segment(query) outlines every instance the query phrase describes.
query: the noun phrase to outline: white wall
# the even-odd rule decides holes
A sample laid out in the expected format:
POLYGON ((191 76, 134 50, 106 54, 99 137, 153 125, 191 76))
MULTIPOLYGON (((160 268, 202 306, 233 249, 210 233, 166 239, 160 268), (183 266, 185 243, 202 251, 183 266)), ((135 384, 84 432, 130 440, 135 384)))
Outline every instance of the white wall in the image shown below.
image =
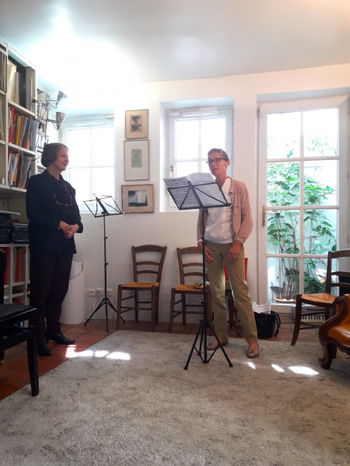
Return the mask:
MULTIPOLYGON (((226 97, 232 98, 234 102, 234 177, 247 183, 256 224, 261 217, 256 211, 258 186, 257 133, 257 101, 267 95, 286 93, 290 96, 324 95, 330 92, 342 94, 350 85, 350 64, 288 71, 234 76, 210 79, 152 83, 135 86, 116 96, 115 116, 116 122, 116 200, 121 206, 120 185, 125 184, 123 162, 124 110, 148 108, 150 117, 149 126, 151 179, 145 183, 154 183, 155 193, 155 214, 128 214, 107 218, 109 287, 115 288, 117 284, 131 279, 130 246, 150 243, 167 245, 168 249, 164 267, 160 305, 160 321, 168 321, 170 289, 178 280, 176 253, 176 247, 195 245, 196 213, 188 212, 180 212, 168 213, 160 212, 159 195, 164 189, 163 177, 165 173, 160 172, 161 159, 164 155, 164 145, 161 132, 162 122, 161 103, 171 101, 204 99, 226 97)), ((89 215, 83 215, 85 230, 77 239, 78 253, 76 259, 85 262, 85 280, 86 288, 103 287, 103 238, 102 219, 95 219, 89 215)), ((249 259, 248 278, 252 298, 256 300, 258 283, 257 268, 257 227, 245 244, 246 255, 249 259)), ((97 300, 87 298, 89 312, 94 309, 97 300)))

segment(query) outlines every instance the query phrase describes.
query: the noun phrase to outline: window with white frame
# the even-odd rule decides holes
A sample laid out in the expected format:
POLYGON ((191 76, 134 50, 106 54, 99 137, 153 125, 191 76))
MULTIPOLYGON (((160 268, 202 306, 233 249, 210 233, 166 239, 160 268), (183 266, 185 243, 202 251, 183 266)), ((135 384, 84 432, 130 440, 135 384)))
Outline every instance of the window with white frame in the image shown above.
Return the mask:
POLYGON ((168 171, 167 176, 172 177, 181 177, 196 172, 210 172, 206 162, 208 151, 213 147, 225 149, 229 155, 232 153, 232 109, 225 107, 218 108, 211 107, 209 108, 198 108, 175 110, 168 110, 168 126, 169 130, 168 149, 168 171))
POLYGON ((115 196, 115 191, 114 173, 115 157, 114 130, 113 124, 109 122, 107 123, 96 124, 73 125, 65 129, 65 143, 69 149, 69 165, 64 177, 69 181, 76 190, 76 196, 78 204, 82 211, 86 210, 84 200, 92 199, 94 194, 99 196, 106 195, 115 196))

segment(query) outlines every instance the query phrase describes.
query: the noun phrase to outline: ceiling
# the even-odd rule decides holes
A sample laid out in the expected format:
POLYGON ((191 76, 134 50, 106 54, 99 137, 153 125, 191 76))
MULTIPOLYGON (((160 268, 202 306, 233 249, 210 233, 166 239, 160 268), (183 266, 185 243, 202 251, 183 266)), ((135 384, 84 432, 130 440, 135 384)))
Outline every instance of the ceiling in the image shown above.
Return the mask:
POLYGON ((38 70, 39 84, 56 92, 61 88, 69 97, 64 105, 72 111, 89 112, 102 110, 110 106, 112 92, 134 81, 158 81, 213 77, 346 63, 350 63, 350 0, 296 0, 289 2, 278 0, 52 0, 0 0, 0 37, 32 62, 38 70))

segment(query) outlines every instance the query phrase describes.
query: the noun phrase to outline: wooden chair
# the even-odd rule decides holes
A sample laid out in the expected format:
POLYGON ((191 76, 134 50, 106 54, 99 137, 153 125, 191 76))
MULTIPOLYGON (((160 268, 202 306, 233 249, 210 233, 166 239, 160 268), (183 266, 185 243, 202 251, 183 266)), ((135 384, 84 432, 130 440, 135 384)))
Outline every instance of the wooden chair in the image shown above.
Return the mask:
POLYGON ((182 324, 186 326, 186 316, 195 314, 203 316, 203 288, 198 284, 202 284, 203 278, 202 247, 198 246, 192 246, 194 247, 177 248, 177 254, 180 279, 180 284, 171 289, 170 311, 169 320, 169 325, 168 332, 172 331, 173 320, 180 315, 182 316, 182 324))
POLYGON ((321 323, 306 321, 305 317, 319 316, 324 318, 324 320, 328 320, 330 316, 335 310, 334 306, 337 295, 348 291, 350 286, 348 281, 350 277, 349 267, 346 265, 343 270, 339 270, 339 266, 342 266, 342 259, 350 258, 350 249, 345 249, 328 253, 325 289, 325 293, 307 294, 298 294, 296 298, 295 318, 293 335, 291 345, 295 345, 300 331, 306 329, 320 327, 321 323), (334 295, 333 291, 334 287, 338 289, 338 293, 334 295), (303 304, 307 304, 307 308, 303 308, 303 304), (336 271, 334 265, 337 262, 337 269, 336 271))
POLYGON ((319 335, 320 342, 325 356, 319 360, 322 368, 329 369, 338 349, 350 355, 350 294, 346 294, 345 296, 338 297, 335 301, 335 312, 337 313, 320 326, 319 335))
POLYGON ((35 317, 38 313, 37 309, 31 306, 22 304, 4 304, 4 281, 5 259, 4 254, 0 252, 0 361, 4 359, 4 354, 6 350, 23 342, 27 342, 27 358, 29 371, 32 397, 39 395, 39 382, 37 356, 37 346, 35 332, 35 328, 32 326, 24 327, 24 322, 35 317))
POLYGON ((150 245, 141 245, 143 246, 132 247, 133 282, 126 283, 118 285, 117 303, 118 314, 117 319, 117 328, 119 328, 120 322, 120 314, 131 311, 135 312, 135 322, 138 322, 139 315, 139 311, 149 311, 151 315, 152 331, 154 331, 154 327, 158 320, 159 293, 163 267, 164 260, 167 248, 166 246, 150 245), (123 304, 124 302, 131 300, 128 304, 123 304), (142 293, 142 298, 139 294, 142 293))

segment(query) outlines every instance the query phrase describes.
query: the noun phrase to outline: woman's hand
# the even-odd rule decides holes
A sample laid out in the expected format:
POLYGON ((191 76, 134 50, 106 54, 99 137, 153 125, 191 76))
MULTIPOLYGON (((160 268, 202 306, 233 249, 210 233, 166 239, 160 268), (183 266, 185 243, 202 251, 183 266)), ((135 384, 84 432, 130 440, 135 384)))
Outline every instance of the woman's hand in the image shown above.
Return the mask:
POLYGON ((70 225, 63 221, 60 221, 59 224, 59 229, 63 231, 65 234, 69 231, 70 225))
POLYGON ((67 238, 72 238, 78 230, 79 229, 79 225, 75 224, 73 225, 68 225, 68 229, 65 232, 66 239, 67 238))

